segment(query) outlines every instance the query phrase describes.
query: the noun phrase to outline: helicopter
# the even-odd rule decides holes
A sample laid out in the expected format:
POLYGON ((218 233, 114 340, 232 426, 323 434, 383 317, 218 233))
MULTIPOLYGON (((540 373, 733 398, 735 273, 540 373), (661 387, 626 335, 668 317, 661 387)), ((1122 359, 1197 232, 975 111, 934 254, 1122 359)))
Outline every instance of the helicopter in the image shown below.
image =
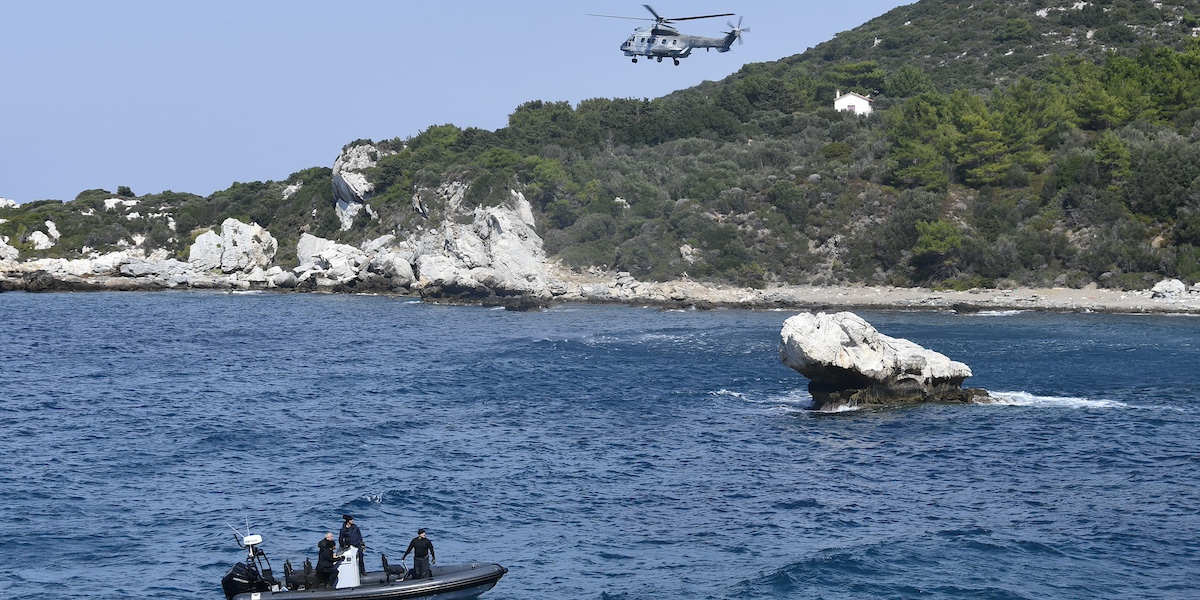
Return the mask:
POLYGON ((729 52, 735 39, 741 44, 741 35, 750 29, 741 27, 742 17, 739 17, 737 25, 727 22, 730 29, 723 38, 713 38, 680 33, 672 24, 679 21, 736 16, 732 13, 672 18, 661 17, 648 3, 643 5, 654 18, 590 14, 589 16, 624 19, 654 21, 654 26, 640 27, 619 47, 626 56, 632 57, 632 62, 637 64, 639 56, 655 59, 659 63, 665 58, 671 58, 677 67, 681 59, 689 57, 694 49, 702 48, 707 51, 715 48, 718 52, 729 52))

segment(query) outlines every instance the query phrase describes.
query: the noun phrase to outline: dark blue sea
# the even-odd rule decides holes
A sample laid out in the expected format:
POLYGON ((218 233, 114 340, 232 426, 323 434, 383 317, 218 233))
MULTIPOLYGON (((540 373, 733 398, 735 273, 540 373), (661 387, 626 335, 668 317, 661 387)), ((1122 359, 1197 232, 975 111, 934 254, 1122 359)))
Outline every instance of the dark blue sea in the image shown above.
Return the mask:
POLYGON ((779 361, 779 333, 791 311, 674 311, 618 306, 567 305, 530 313, 422 304, 405 298, 314 294, 128 293, 0 294, 0 585, 8 598, 222 598, 219 580, 241 556, 232 529, 262 534, 275 567, 316 557, 316 542, 350 512, 365 532, 369 568, 385 553, 396 562, 419 526, 428 529, 440 563, 499 562, 511 571, 484 599, 969 598, 1200 598, 1200 318, 1087 314, 861 312, 881 332, 911 340, 972 366, 970 385, 996 392, 1004 402, 983 406, 929 406, 824 414, 808 411, 807 380, 779 361))

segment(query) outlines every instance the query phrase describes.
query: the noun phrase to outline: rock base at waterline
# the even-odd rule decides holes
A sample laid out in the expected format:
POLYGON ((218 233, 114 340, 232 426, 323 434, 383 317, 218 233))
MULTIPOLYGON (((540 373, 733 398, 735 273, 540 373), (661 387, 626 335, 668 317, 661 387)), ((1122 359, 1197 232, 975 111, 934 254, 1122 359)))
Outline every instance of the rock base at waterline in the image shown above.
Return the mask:
POLYGON ((838 408, 861 408, 882 407, 922 403, 965 404, 986 402, 990 397, 986 390, 978 388, 963 388, 956 385, 948 385, 927 389, 908 381, 882 383, 860 388, 841 388, 811 382, 808 389, 813 398, 812 410, 828 410, 838 408))

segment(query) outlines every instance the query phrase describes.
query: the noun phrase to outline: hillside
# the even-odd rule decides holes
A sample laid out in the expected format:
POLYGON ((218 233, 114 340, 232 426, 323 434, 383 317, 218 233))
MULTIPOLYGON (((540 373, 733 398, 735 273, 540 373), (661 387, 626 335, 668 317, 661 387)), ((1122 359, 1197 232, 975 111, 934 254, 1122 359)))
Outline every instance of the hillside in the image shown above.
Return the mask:
POLYGON ((315 166, 279 182, 240 183, 206 198, 177 192, 138 197, 132 190, 87 190, 68 203, 50 201, 0 209, 0 234, 25 257, 68 256, 131 245, 168 249, 182 256, 195 236, 231 216, 265 226, 278 240, 285 259, 302 231, 354 245, 390 232, 400 237, 439 225, 445 207, 435 189, 454 180, 469 185, 464 201, 477 207, 505 203, 512 188, 530 199, 547 252, 571 267, 629 271, 639 278, 663 280, 681 277, 754 286, 779 283, 928 285, 959 288, 1097 284, 1117 288, 1142 288, 1166 276, 1200 280, 1200 101, 1200 1, 968 2, 925 0, 896 9, 797 56, 749 65, 730 77, 656 99, 592 99, 580 104, 534 100, 514 109, 507 127, 493 131, 436 124, 413 138, 349 144, 371 146, 371 162, 361 172, 372 190, 359 198, 366 207, 343 227, 333 193, 334 170, 315 166), (867 117, 832 110, 836 91, 870 95, 875 111, 867 117))

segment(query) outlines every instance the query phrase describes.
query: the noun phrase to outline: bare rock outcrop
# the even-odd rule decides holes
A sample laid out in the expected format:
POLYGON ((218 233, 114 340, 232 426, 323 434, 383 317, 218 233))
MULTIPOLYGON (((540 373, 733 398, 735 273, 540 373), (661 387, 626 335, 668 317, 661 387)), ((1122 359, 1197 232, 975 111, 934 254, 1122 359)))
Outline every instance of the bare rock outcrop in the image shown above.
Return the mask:
POLYGON ((280 275, 271 280, 277 287, 296 287, 337 291, 364 291, 397 292, 406 290, 414 280, 412 269, 407 259, 391 244, 395 236, 388 235, 366 242, 359 247, 339 243, 305 233, 301 235, 297 245, 297 258, 299 265, 293 269, 291 279, 286 275, 280 275))
POLYGON ((410 238, 405 244, 410 248, 417 281, 412 285, 424 299, 435 301, 461 301, 503 306, 515 309, 528 309, 547 305, 551 298, 548 265, 542 241, 535 231, 531 208, 521 192, 511 191, 509 202, 500 206, 478 207, 459 215, 455 198, 461 191, 461 186, 443 186, 437 193, 444 194, 448 211, 440 227, 410 238), (465 223, 463 217, 470 215, 472 221, 465 223))
POLYGON ((11 240, 6 236, 0 236, 0 262, 8 261, 15 262, 19 256, 19 251, 14 247, 7 243, 11 240))
POLYGON ((264 269, 270 266, 274 259, 279 244, 267 230, 256 224, 246 224, 230 217, 222 223, 220 235, 210 230, 200 235, 190 248, 188 261, 193 268, 199 271, 220 270, 225 273, 243 272, 248 273, 256 269, 264 269))
POLYGON ((333 191, 336 209, 343 231, 349 230, 357 214, 365 208, 370 210, 365 203, 374 192, 374 186, 367 177, 367 172, 377 164, 379 159, 395 152, 368 141, 363 141, 346 145, 332 166, 333 178, 333 191))
POLYGON ((968 366, 907 340, 884 335, 856 314, 848 312, 829 313, 800 313, 786 320, 781 331, 781 357, 784 363, 810 379, 809 390, 813 398, 813 408, 819 410, 930 402, 951 403, 968 403, 987 399, 987 391, 962 387, 962 382, 973 374, 968 366))
POLYGON ((1178 279, 1165 279, 1160 281, 1151 288, 1151 297, 1157 299, 1164 298, 1173 299, 1177 299, 1186 295, 1188 291, 1188 287, 1185 283, 1178 279))

